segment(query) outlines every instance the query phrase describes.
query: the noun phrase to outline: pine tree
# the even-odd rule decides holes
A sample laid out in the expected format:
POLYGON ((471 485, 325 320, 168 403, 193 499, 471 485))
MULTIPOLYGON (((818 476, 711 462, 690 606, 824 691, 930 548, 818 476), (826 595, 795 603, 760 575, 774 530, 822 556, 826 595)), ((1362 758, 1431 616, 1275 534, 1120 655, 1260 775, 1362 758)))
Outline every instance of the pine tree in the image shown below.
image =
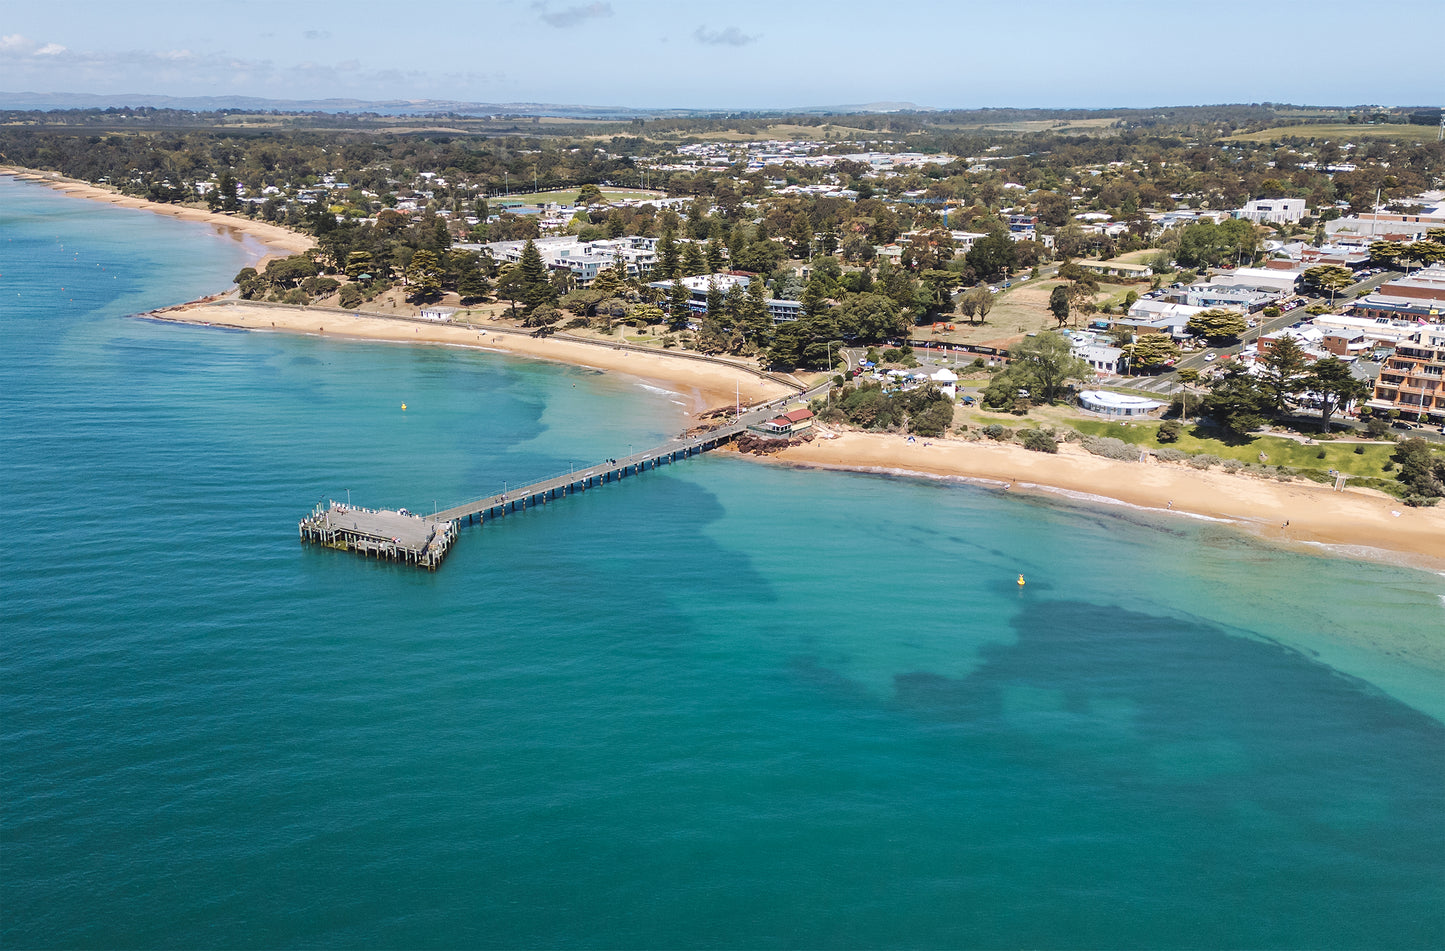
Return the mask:
POLYGON ((686 246, 683 256, 681 271, 681 276, 698 276, 709 273, 707 262, 700 245, 695 242, 689 242, 686 246))
POLYGON ((767 346, 771 338, 772 320, 767 308, 765 284, 761 278, 755 277, 749 284, 739 318, 739 322, 746 338, 759 348, 767 346))
POLYGON ((692 316, 689 304, 691 296, 689 290, 678 280, 674 280, 669 291, 669 316, 668 323, 669 329, 676 331, 686 329, 692 316))
POLYGON ((657 260, 652 271, 658 280, 671 281, 679 276, 680 263, 680 251, 671 230, 666 230, 662 235, 656 247, 657 260))
POLYGON ((529 238, 522 251, 518 267, 520 272, 521 296, 525 311, 529 312, 542 304, 555 304, 558 294, 549 279, 547 268, 534 242, 529 238))
POLYGON ((710 273, 717 273, 723 270, 726 261, 722 244, 717 239, 710 239, 705 246, 705 256, 708 268, 710 273))
POLYGON ((1292 336, 1283 336, 1275 339, 1268 352, 1262 357, 1261 362, 1265 368, 1261 376, 1261 386, 1271 394, 1272 408, 1277 411, 1283 411, 1288 397, 1303 389, 1305 373, 1308 365, 1307 357, 1292 336))

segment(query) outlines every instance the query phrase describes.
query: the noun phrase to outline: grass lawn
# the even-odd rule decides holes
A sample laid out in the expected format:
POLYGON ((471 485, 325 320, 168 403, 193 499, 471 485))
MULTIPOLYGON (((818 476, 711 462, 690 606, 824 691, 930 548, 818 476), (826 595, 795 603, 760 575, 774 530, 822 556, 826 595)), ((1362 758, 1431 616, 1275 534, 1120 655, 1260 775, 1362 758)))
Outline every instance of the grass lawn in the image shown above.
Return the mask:
POLYGON ((1236 459, 1247 464, 1260 464, 1259 453, 1266 454, 1265 464, 1324 473, 1331 468, 1355 478, 1393 480, 1396 473, 1383 467, 1395 450, 1394 443, 1344 443, 1331 441, 1317 442, 1309 445, 1279 436, 1257 435, 1242 444, 1226 443, 1198 426, 1185 426, 1177 442, 1161 444, 1155 439, 1159 424, 1155 421, 1132 422, 1128 425, 1100 420, 1080 419, 1067 423, 1082 433, 1117 438, 1129 443, 1150 448, 1174 448, 1190 454, 1210 454, 1223 459, 1236 459), (1355 453, 1356 446, 1363 446, 1363 453, 1355 453))
MULTIPOLYGON (((499 202, 519 201, 524 204, 540 204, 550 202, 569 204, 574 203, 580 191, 580 187, 527 193, 514 193, 510 195, 490 196, 489 201, 494 203, 499 202)), ((602 188, 601 192, 604 199, 609 201, 642 198, 656 198, 665 197, 664 193, 650 190, 602 188)))
POLYGON ((1141 250, 1130 252, 1120 255, 1112 260, 1122 263, 1137 264, 1142 264, 1149 258, 1161 253, 1162 249, 1154 248, 1147 248, 1141 250))
POLYGON ((1288 139, 1324 139, 1348 141, 1365 138, 1393 138, 1411 142, 1435 142, 1439 131, 1436 126, 1410 125, 1368 125, 1341 123, 1327 123, 1279 127, 1248 133, 1241 133, 1228 137, 1235 140, 1254 142, 1266 142, 1288 139))

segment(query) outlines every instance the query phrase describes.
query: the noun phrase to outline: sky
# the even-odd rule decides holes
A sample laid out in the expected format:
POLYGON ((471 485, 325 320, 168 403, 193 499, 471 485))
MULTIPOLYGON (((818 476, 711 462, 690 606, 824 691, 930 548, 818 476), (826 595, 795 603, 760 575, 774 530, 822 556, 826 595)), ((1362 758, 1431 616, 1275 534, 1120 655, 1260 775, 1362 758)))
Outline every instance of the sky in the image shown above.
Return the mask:
POLYGON ((1161 0, 734 0, 710 3, 658 0, 248 0, 105 0, 53 0, 47 3, 9 3, 0 19, 0 92, 239 96, 279 99, 418 99, 660 108, 757 109, 905 102, 928 107, 1133 107, 1267 101, 1317 105, 1439 105, 1445 98, 1445 76, 1422 50, 1437 47, 1445 0, 1216 0, 1198 4, 1161 0))

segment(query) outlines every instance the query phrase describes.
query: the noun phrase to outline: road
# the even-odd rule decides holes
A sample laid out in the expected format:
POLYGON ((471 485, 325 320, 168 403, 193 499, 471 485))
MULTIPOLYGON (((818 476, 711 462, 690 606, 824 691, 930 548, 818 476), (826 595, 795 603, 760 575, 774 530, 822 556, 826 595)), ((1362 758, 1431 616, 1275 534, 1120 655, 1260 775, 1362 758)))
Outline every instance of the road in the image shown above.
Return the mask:
MULTIPOLYGON (((1238 356, 1249 344, 1255 344, 1261 336, 1268 335, 1312 317, 1305 310, 1311 305, 1319 303, 1329 304, 1329 298, 1318 296, 1304 296, 1301 307, 1272 319, 1261 320, 1258 326, 1248 330, 1236 344, 1226 347, 1209 349, 1185 355, 1172 370, 1156 375, 1137 377, 1111 378, 1110 383, 1170 396, 1183 386, 1177 375, 1179 370, 1190 369, 1201 371, 1216 365, 1219 359, 1238 356), (1210 354, 1216 355, 1214 360, 1209 359, 1210 354)), ((1350 286, 1335 296, 1336 302, 1373 291, 1382 284, 1402 275, 1402 272, 1387 271, 1350 286)))

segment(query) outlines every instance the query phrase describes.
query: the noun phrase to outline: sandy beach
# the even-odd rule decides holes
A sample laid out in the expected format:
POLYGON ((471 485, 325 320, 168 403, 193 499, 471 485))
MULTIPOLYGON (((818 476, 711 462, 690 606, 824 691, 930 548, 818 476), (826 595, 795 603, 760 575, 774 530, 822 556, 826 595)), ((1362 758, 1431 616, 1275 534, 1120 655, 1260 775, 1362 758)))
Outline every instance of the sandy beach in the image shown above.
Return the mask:
MULTIPOLYGON (((1415 510, 1384 494, 1369 489, 1336 490, 1304 481, 1281 483, 1217 470, 1199 471, 1181 465, 1126 463, 1090 455, 1074 445, 1062 445, 1058 455, 1031 452, 1015 445, 947 439, 909 441, 901 435, 847 432, 785 450, 773 458, 792 465, 992 480, 1008 486, 1008 491, 1058 491, 1080 497, 1113 500, 1138 507, 1225 520, 1275 543, 1323 545, 1351 557, 1399 561, 1434 570, 1445 570, 1445 507, 1415 510)), ((628 374, 678 393, 692 414, 731 405, 737 397, 746 405, 776 399, 792 392, 787 387, 725 364, 622 349, 559 337, 537 338, 511 330, 368 316, 327 308, 304 308, 239 302, 219 296, 146 315, 158 319, 265 331, 326 335, 354 339, 464 346, 628 374)), ((107 189, 45 173, 0 166, 0 173, 44 184, 72 196, 155 212, 182 220, 201 221, 256 240, 275 254, 299 253, 312 246, 312 238, 275 225, 120 195, 107 189)))
POLYGON ((208 223, 240 239, 249 238, 264 246, 265 252, 258 262, 263 262, 273 256, 285 256, 304 252, 314 246, 314 240, 309 236, 272 223, 212 212, 202 209, 166 203, 161 203, 122 194, 106 188, 50 173, 0 165, 0 174, 10 175, 18 180, 36 182, 70 196, 122 207, 139 209, 180 220, 208 223))
POLYGON ((1283 544, 1321 544, 1348 556, 1405 563, 1434 570, 1445 570, 1445 508, 1409 508, 1383 493, 1367 489, 1334 490, 1330 487, 1303 481, 1281 483, 1218 470, 1198 471, 1179 464, 1147 464, 1116 461, 1092 455, 1073 445, 1061 445, 1059 455, 1032 452, 1015 445, 949 439, 908 442, 904 436, 843 431, 833 439, 822 438, 781 452, 775 457, 785 463, 820 467, 962 477, 996 481, 1012 491, 1060 491, 1078 496, 1101 497, 1148 509, 1226 520, 1263 538, 1283 544))
POLYGON ((228 300, 215 300, 187 304, 146 315, 158 319, 267 331, 313 334, 357 339, 464 346, 628 374, 680 394, 692 414, 731 405, 738 399, 745 405, 776 399, 794 391, 789 388, 724 364, 656 353, 639 352, 555 336, 539 338, 515 330, 370 316, 332 309, 258 304, 228 300))

